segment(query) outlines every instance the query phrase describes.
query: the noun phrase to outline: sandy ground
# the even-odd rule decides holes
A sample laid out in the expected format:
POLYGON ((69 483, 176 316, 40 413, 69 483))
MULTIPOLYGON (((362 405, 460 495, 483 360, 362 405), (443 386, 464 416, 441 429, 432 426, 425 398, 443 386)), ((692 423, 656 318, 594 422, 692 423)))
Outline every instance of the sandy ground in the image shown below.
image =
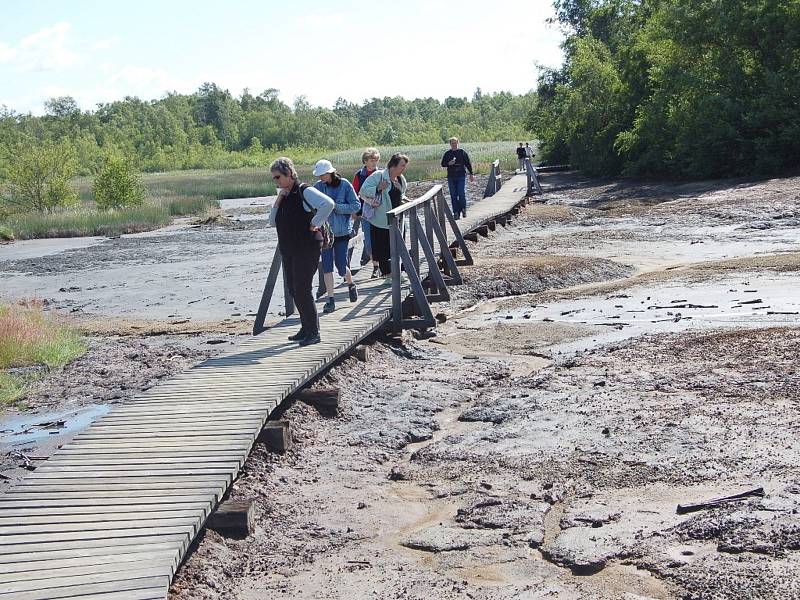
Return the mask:
MULTIPOLYGON (((451 288, 452 300, 434 307, 447 320, 424 342, 407 335, 402 346, 374 338, 368 363, 348 357, 314 385, 342 387, 342 404, 335 415, 298 402, 281 407, 279 415, 292 422, 294 447, 280 456, 257 446, 229 496, 254 501, 258 516, 255 533, 240 541, 204 531, 173 583, 170 600, 293 598, 521 598, 800 598, 800 437, 800 293, 800 178, 670 185, 621 181, 586 181, 570 173, 544 176, 545 204, 529 204, 512 222, 472 247, 477 264, 463 268, 465 285, 451 288), (762 487, 765 495, 678 515, 675 507, 762 487)), ((168 359, 178 370, 213 351, 210 339, 234 340, 246 326, 212 305, 210 317, 184 318, 106 313, 110 324, 94 324, 99 340, 126 340, 153 368, 130 381, 141 388, 158 380, 168 359), (128 318, 122 336, 113 337, 115 318, 128 318)), ((68 388, 58 407, 76 397, 106 408, 113 399, 79 387, 68 388)), ((11 271, 49 279, 20 257, 11 271)), ((47 406, 44 389, 30 402, 47 406)))

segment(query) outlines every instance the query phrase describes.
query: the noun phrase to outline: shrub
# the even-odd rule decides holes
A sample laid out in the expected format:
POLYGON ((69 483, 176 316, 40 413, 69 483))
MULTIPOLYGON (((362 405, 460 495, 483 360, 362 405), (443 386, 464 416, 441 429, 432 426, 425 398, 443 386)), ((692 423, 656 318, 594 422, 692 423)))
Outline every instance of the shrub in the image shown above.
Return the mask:
POLYGON ((128 207, 141 205, 144 201, 146 191, 139 178, 137 173, 131 168, 130 164, 121 157, 113 155, 108 157, 94 180, 93 189, 95 200, 98 207, 103 209, 128 207))
POLYGON ((54 208, 74 205, 78 203, 78 193, 68 182, 76 174, 76 165, 73 148, 66 142, 55 144, 33 140, 26 140, 18 145, 11 159, 7 174, 9 195, 6 202, 10 205, 22 210, 48 211, 54 208))

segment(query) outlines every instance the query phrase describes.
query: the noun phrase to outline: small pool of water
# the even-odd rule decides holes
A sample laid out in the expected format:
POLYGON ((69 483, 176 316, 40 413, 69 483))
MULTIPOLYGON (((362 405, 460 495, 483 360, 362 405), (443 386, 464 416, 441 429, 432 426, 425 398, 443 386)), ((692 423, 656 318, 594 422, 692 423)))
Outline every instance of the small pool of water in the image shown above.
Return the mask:
POLYGON ((88 427, 93 421, 109 412, 112 408, 107 405, 90 405, 81 408, 72 410, 20 415, 0 420, 0 452, 9 450, 19 446, 38 443, 49 438, 78 432, 88 427))

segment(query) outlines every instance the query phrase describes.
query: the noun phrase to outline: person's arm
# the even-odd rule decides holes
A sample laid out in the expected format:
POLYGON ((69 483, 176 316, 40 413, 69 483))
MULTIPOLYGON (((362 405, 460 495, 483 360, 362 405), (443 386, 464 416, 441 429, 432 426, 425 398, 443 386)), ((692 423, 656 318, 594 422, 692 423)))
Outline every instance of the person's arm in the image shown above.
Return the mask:
POLYGON ((361 171, 357 171, 354 176, 353 179, 352 185, 356 194, 358 194, 361 186, 363 182, 361 181, 360 172, 361 171))
MULTIPOLYGON (((325 194, 313 187, 309 187, 304 190, 303 198, 309 206, 317 211, 311 221, 311 227, 319 227, 327 220, 335 205, 334 201, 325 194)), ((309 212, 307 207, 303 207, 309 212)))
POLYGON ((275 200, 270 208, 269 217, 269 227, 276 227, 276 218, 278 210, 280 203, 283 198, 284 194, 283 190, 279 190, 279 192, 275 200))
POLYGON ((365 202, 369 202, 371 206, 374 206, 375 197, 379 194, 378 186, 382 178, 382 171, 376 171, 365 179, 360 188, 359 195, 365 202))
POLYGON ((464 164, 469 174, 471 179, 474 179, 474 175, 469 155, 466 151, 463 151, 463 156, 464 164))
POLYGON ((342 187, 343 197, 341 202, 337 201, 335 207, 335 212, 338 214, 356 214, 361 208, 360 202, 355 192, 353 187, 346 179, 342 179, 340 185, 342 187))
POLYGON ((441 166, 445 168, 448 166, 448 163, 450 159, 449 155, 451 154, 451 150, 447 150, 444 154, 441 161, 441 166))

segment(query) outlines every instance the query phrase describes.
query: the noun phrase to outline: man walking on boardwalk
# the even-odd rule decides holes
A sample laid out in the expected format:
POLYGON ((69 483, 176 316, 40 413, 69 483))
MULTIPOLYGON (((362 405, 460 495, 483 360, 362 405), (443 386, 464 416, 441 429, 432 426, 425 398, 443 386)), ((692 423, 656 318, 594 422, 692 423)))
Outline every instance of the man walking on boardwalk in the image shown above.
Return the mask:
POLYGON ((470 159, 466 151, 458 147, 460 140, 456 137, 451 137, 448 141, 451 148, 445 152, 440 165, 447 168, 447 179, 454 217, 458 220, 459 216, 467 217, 466 185, 466 173, 469 173, 470 182, 474 182, 474 176, 470 159))

